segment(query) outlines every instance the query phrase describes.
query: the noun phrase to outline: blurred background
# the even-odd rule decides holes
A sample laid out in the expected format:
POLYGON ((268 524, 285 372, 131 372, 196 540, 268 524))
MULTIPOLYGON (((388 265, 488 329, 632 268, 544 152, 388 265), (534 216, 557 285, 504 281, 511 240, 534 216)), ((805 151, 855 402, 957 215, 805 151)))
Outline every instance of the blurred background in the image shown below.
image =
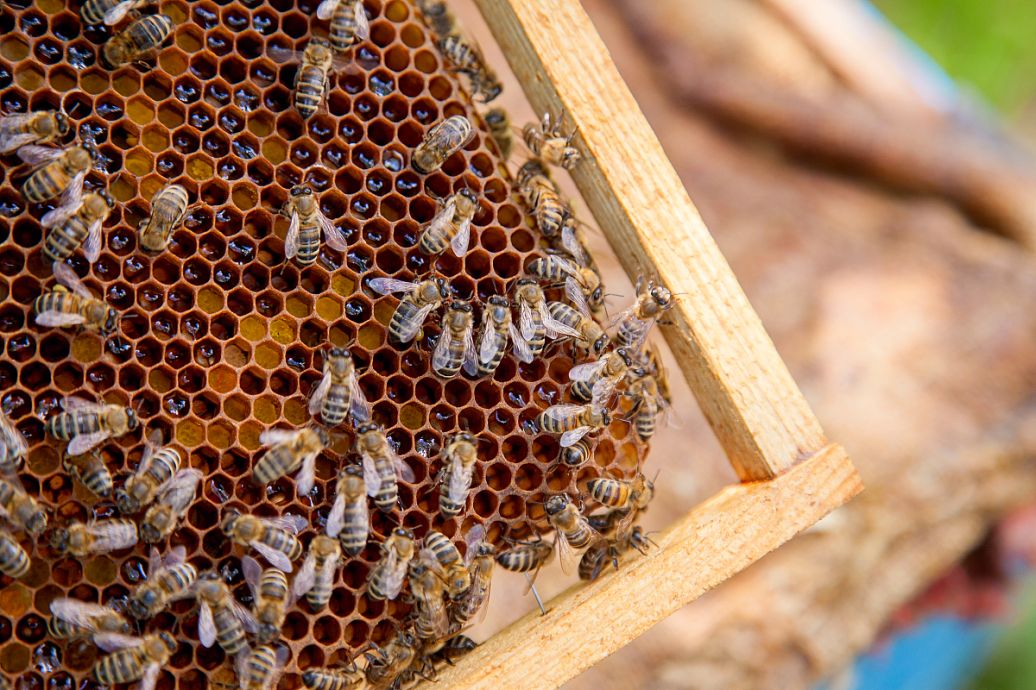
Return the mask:
MULTIPOLYGON (((635 642, 568 684, 570 690, 666 689, 999 690, 1036 687, 1036 404, 1036 2, 1020 0, 582 0, 617 64, 829 436, 846 446, 868 485, 863 495, 799 538, 660 624, 635 642)), ((677 380, 674 408, 678 421, 657 435, 647 469, 661 469, 664 480, 644 523, 661 528, 733 477, 683 382, 677 380)), ((498 575, 485 636, 532 606, 519 580, 498 575)), ((469 0, 455 0, 462 21, 502 72, 507 64, 469 0)), ((594 245, 618 309, 629 298, 631 287, 599 234, 594 245)), ((501 100, 518 126, 534 117, 512 76, 501 100)), ((572 581, 547 572, 540 588, 547 597, 572 581)))

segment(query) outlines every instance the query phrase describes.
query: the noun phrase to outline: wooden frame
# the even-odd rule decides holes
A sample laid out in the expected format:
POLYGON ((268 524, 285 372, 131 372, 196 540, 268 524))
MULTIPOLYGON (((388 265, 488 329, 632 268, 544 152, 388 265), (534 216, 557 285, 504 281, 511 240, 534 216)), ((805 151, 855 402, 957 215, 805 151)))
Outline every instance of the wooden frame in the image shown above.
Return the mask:
POLYGON ((436 688, 554 688, 631 640, 680 607, 755 561, 857 494, 863 487, 844 449, 829 441, 776 351, 578 0, 475 0, 536 112, 563 113, 584 158, 571 175, 629 275, 655 275, 680 297, 672 313, 675 324, 663 330, 700 405, 743 484, 727 488, 697 507, 660 537, 658 549, 589 585, 578 584, 549 603, 548 615, 529 614, 438 675, 436 688))

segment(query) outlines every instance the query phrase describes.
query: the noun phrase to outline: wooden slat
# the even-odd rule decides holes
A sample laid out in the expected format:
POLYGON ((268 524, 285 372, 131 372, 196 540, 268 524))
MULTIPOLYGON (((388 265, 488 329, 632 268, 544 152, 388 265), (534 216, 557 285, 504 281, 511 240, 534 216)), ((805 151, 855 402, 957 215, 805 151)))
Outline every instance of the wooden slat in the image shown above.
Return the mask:
POLYGON ((703 222, 578 0, 476 0, 532 105, 539 112, 564 112, 565 122, 577 129, 575 144, 586 157, 573 172, 575 182, 629 275, 658 276, 675 293, 682 293, 673 314, 675 323, 664 332, 698 401, 741 479, 757 480, 775 476, 828 445, 822 430, 790 375, 703 222))
POLYGON ((437 690, 524 688, 554 688, 618 649, 685 604, 735 574, 861 491, 861 482, 843 449, 832 445, 773 480, 731 486, 707 500, 656 540, 660 547, 587 585, 576 585, 550 602, 545 617, 536 612, 524 617, 439 673, 435 683, 425 686, 437 690))

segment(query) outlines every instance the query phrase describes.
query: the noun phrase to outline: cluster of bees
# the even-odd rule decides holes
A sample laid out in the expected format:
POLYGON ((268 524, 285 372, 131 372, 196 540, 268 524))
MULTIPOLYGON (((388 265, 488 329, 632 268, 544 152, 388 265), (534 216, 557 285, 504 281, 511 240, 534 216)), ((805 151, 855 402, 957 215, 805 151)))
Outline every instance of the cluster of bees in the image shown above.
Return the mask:
MULTIPOLYGON (((287 649, 277 645, 288 610, 303 596, 313 611, 327 607, 338 570, 367 546, 370 534, 369 498, 385 514, 397 508, 399 481, 414 482, 413 472, 396 454, 383 428, 373 423, 349 348, 328 348, 323 356, 323 376, 310 393, 308 410, 315 422, 298 430, 268 429, 259 438, 267 450, 252 468, 253 481, 264 486, 293 473, 299 496, 313 490, 317 457, 331 446, 331 430, 350 423, 359 462, 340 469, 326 529, 304 548, 297 535, 309 525, 302 517, 263 518, 227 510, 220 525, 229 541, 256 552, 270 567, 246 555, 241 568, 254 596, 251 610, 237 602, 217 572, 199 572, 179 546, 164 554, 152 545, 148 579, 130 595, 124 611, 64 597, 52 601, 50 631, 56 638, 90 638, 106 654, 95 663, 92 676, 103 685, 142 680, 141 690, 151 690, 178 644, 167 632, 134 637, 132 621, 146 621, 176 601, 193 597, 198 607, 198 639, 206 647, 218 644, 235 663, 242 690, 269 690, 287 659, 287 649)), ((375 293, 401 295, 387 328, 392 342, 411 344, 439 309, 441 331, 431 357, 432 370, 441 378, 491 376, 507 352, 530 363, 554 341, 571 343, 582 362, 570 370, 569 402, 550 406, 537 417, 540 430, 560 436, 560 465, 575 469, 592 460, 594 434, 612 424, 612 412, 624 397, 629 403, 625 417, 642 440, 649 440, 669 399, 664 368, 646 336, 673 303, 673 295, 661 284, 638 282, 636 300, 605 327, 604 288, 576 218, 549 173, 551 166, 570 170, 581 158, 560 125, 548 115, 520 131, 531 156, 518 170, 515 183, 549 249, 504 295, 490 295, 482 305, 453 298, 447 279, 435 273, 414 282, 376 276, 365 282, 375 293)), ((345 690, 352 687, 391 688, 433 674, 436 663, 475 647, 464 631, 485 613, 494 564, 525 575, 533 592, 536 573, 558 553, 563 568, 591 581, 630 550, 646 551, 651 539, 635 522, 653 497, 654 485, 640 470, 632 481, 596 477, 586 484, 587 495, 604 510, 584 515, 581 497, 550 494, 542 505, 555 539, 511 540, 499 554, 478 524, 464 535, 464 556, 448 536, 432 530, 420 542, 406 527, 392 529, 367 580, 367 596, 380 601, 405 597, 414 607, 411 621, 384 646, 367 648, 364 666, 304 670, 302 681, 311 690, 345 690)), ((53 549, 78 558, 164 541, 195 501, 203 473, 184 465, 178 449, 164 445, 160 430, 148 435, 140 465, 118 488, 98 451, 106 441, 135 431, 142 424, 132 408, 71 397, 44 423, 47 434, 66 444, 63 466, 97 497, 113 497, 121 517, 64 525, 50 532, 53 549)), ((34 302, 36 325, 87 329, 106 337, 118 333, 119 312, 88 292, 66 260, 79 249, 91 263, 101 254, 103 222, 116 203, 104 189, 87 190, 84 183, 97 155, 92 142, 54 147, 70 130, 64 113, 38 112, 0 117, 0 154, 15 154, 32 169, 21 188, 28 202, 59 201, 40 221, 48 232, 43 245, 58 284, 34 302)), ((27 448, 20 431, 0 414, 0 513, 8 529, 0 529, 0 573, 17 578, 29 572, 29 556, 9 529, 38 538, 47 529, 47 511, 17 480, 27 448)), ((317 18, 329 21, 328 39, 312 38, 303 52, 295 84, 294 106, 305 119, 321 108, 335 63, 370 32, 360 0, 323 0, 317 18)), ((116 25, 131 14, 136 18, 103 47, 104 59, 112 67, 136 60, 168 39, 174 24, 167 15, 138 15, 151 0, 89 0, 81 9, 83 22, 116 25)), ((421 0, 419 4, 444 56, 484 103, 495 99, 502 87, 474 44, 463 37, 444 2, 421 0)), ((347 239, 323 214, 313 189, 296 186, 281 211, 289 220, 284 255, 304 267, 316 261, 322 242, 342 252, 347 239)), ((466 187, 444 200, 418 240, 419 249, 430 256, 467 253, 479 196, 466 187)), ((464 513, 477 461, 478 436, 461 431, 445 438, 439 475, 439 513, 448 520, 464 513)), ((138 231, 143 252, 162 253, 191 205, 185 188, 170 183, 156 193, 138 231)), ((474 126, 464 116, 452 116, 431 127, 411 155, 411 167, 420 174, 432 173, 473 138, 474 126)), ((511 126, 502 108, 483 115, 505 160, 514 149, 511 126)))

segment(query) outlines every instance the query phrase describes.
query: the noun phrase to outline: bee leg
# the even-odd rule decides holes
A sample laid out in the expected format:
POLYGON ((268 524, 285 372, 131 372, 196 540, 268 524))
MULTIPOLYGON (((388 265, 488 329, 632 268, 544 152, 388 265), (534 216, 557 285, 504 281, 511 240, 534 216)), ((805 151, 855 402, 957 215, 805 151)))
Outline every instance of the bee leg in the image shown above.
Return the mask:
MULTIPOLYGON (((546 615, 547 611, 544 607, 543 603, 534 584, 530 582, 530 589, 539 608, 541 612, 541 615, 546 615)), ((531 580, 526 572, 525 576, 527 580, 531 580)))

